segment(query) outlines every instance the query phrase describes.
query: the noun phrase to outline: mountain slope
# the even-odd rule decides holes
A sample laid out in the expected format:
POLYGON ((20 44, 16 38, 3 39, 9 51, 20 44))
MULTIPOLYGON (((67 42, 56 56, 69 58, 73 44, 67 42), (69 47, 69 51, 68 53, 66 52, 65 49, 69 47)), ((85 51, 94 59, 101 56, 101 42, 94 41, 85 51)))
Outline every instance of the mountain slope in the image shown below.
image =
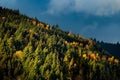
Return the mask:
POLYGON ((116 57, 120 59, 120 44, 119 43, 115 44, 102 42, 99 42, 99 43, 102 48, 110 53, 116 57))
POLYGON ((90 39, 85 39, 79 35, 76 35, 70 32, 67 32, 60 30, 58 25, 55 25, 51 27, 49 24, 44 23, 40 21, 35 18, 30 18, 24 15, 20 14, 18 10, 13 10, 0 7, 0 76, 1 80, 11 80, 15 79, 20 80, 18 79, 25 80, 119 80, 120 72, 119 74, 120 68, 119 60, 117 59, 113 56, 105 55, 100 48, 95 42, 90 39))

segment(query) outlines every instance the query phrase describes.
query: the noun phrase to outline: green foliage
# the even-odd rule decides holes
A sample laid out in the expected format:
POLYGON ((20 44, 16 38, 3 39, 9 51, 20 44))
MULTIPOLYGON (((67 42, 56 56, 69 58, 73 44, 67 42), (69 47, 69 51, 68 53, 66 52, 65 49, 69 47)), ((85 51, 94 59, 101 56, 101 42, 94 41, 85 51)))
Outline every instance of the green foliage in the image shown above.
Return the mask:
MULTIPOLYGON (((111 62, 106 60, 102 61, 102 56, 104 56, 98 45, 90 39, 86 39, 82 38, 79 34, 78 36, 74 34, 70 33, 60 30, 58 25, 48 28, 44 27, 48 24, 41 22, 35 18, 30 18, 24 15, 21 15, 18 10, 13 10, 5 8, 0 7, 0 11, 2 11, 0 14, 0 79, 3 80, 119 80, 120 72, 119 74, 120 68, 119 60, 115 59, 111 62), (44 25, 42 27, 38 25, 40 23, 44 25), (34 20, 35 24, 32 24, 34 20)), ((109 56, 105 55, 107 56, 105 57, 109 59, 109 56)))

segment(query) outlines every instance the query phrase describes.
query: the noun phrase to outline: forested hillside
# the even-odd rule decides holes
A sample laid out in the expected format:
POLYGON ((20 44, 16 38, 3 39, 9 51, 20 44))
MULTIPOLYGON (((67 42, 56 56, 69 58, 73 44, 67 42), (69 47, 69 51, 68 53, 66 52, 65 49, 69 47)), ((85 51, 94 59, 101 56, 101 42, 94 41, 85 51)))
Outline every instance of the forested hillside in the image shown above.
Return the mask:
POLYGON ((114 42, 114 44, 112 43, 98 42, 103 49, 104 49, 111 54, 120 59, 120 44, 118 43, 115 44, 114 42))
POLYGON ((40 21, 36 18, 29 18, 28 16, 20 14, 18 10, 13 10, 5 8, 0 7, 0 79, 3 80, 119 80, 120 78, 120 65, 119 60, 115 57, 111 55, 105 54, 97 43, 90 39, 86 39, 80 36, 81 35, 76 35, 70 32, 67 32, 60 29, 58 25, 51 26, 48 24, 40 21))

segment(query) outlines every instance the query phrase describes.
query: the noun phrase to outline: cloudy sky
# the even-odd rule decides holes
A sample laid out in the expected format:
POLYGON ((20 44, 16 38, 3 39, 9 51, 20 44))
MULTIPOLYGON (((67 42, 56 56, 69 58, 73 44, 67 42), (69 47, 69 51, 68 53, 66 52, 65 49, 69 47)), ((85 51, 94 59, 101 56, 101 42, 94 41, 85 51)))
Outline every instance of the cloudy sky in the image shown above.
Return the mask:
POLYGON ((0 6, 2 6, 14 9, 19 9, 21 13, 25 14, 31 17, 36 17, 40 20, 41 20, 52 25, 55 24, 59 24, 60 28, 66 31, 70 31, 76 34, 79 34, 87 38, 95 38, 98 40, 102 40, 106 42, 116 42, 120 41, 120 4, 120 0, 0 0, 0 6))

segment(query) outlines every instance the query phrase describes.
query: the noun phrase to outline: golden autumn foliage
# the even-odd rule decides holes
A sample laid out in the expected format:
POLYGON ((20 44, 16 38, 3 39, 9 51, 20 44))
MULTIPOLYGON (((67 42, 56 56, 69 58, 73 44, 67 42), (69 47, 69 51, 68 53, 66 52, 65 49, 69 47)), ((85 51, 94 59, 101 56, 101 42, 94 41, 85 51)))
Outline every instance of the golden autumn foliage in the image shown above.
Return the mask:
POLYGON ((85 53, 81 56, 85 59, 91 59, 97 61, 97 60, 101 60, 105 62, 105 61, 109 61, 107 62, 112 63, 113 62, 115 64, 119 64, 119 59, 114 59, 114 56, 108 57, 108 58, 105 56, 100 57, 98 53, 96 53, 96 54, 91 51, 89 51, 88 54, 85 54, 85 53))
POLYGON ((76 44, 76 42, 71 42, 70 45, 75 46, 76 44))
POLYGON ((90 51, 88 52, 88 56, 89 56, 94 52, 90 51))
POLYGON ((50 25, 47 24, 46 27, 47 30, 50 29, 50 25))
POLYGON ((79 35, 77 35, 78 40, 79 39, 83 39, 83 37, 79 35))
POLYGON ((102 58, 102 61, 106 61, 107 60, 106 56, 102 56, 101 60, 102 58))
POLYGON ((119 63, 119 60, 118 59, 114 59, 114 63, 117 64, 119 63))
POLYGON ((64 61, 68 61, 68 59, 66 55, 64 58, 64 61))
POLYGON ((79 43, 74 41, 69 44, 72 46, 78 46, 79 43))
POLYGON ((39 26, 41 27, 45 27, 44 23, 41 23, 40 21, 39 26))
POLYGON ((29 29, 29 31, 32 35, 33 34, 37 35, 37 33, 31 29, 29 29))
POLYGON ((70 33, 69 31, 68 36, 73 37, 74 36, 71 31, 70 33))
POLYGON ((99 54, 97 52, 96 57, 96 59, 99 60, 100 58, 99 54))
POLYGON ((90 58, 94 60, 96 60, 96 57, 94 53, 92 53, 91 55, 90 53, 90 58))
POLYGON ((69 42, 66 40, 64 40, 65 45, 66 44, 71 44, 69 45, 74 47, 75 46, 80 46, 80 45, 81 44, 82 47, 83 44, 81 43, 79 44, 79 42, 74 42, 76 41, 70 42, 69 42))
POLYGON ((24 53, 20 50, 18 51, 16 51, 13 56, 13 57, 18 58, 22 58, 22 53, 24 53))
POLYGON ((85 60, 86 59, 88 58, 87 55, 87 54, 83 54, 82 56, 85 60))
POLYGON ((72 58, 69 64, 69 69, 70 69, 74 62, 74 59, 72 58))
POLYGON ((35 27, 36 26, 37 22, 34 20, 33 19, 32 23, 35 27))
POLYGON ((29 32, 32 33, 33 31, 34 30, 30 29, 29 32))
POLYGON ((88 43, 89 45, 94 43, 93 42, 91 39, 90 39, 88 39, 88 43))
POLYGON ((98 53, 94 53, 91 51, 90 50, 86 56, 90 59, 95 60, 99 60, 100 58, 100 57, 98 53))
POLYGON ((67 44, 69 43, 65 40, 64 43, 67 44))
POLYGON ((111 62, 109 63, 113 62, 114 58, 114 56, 108 58, 108 62, 111 62))
POLYGON ((79 46, 82 47, 83 47, 83 43, 80 43, 79 46))
MULTIPOLYGON (((120 73, 119 75, 120 66, 119 59, 114 58, 114 56, 110 57, 109 58, 109 54, 106 54, 97 43, 90 39, 86 39, 71 33, 72 32, 66 32, 60 29, 57 25, 52 27, 49 25, 36 19, 29 18, 24 16, 24 15, 20 16, 20 14, 15 16, 10 14, 9 17, 6 15, 2 15, 1 13, 0 32, 0 79, 3 80, 68 80, 66 79, 73 80, 119 80, 120 73), (6 78, 2 78, 2 76, 5 76, 6 78), (7 78, 8 75, 11 79, 7 78)), ((2 13, 5 14, 10 12, 5 12, 7 13, 2 13)))

